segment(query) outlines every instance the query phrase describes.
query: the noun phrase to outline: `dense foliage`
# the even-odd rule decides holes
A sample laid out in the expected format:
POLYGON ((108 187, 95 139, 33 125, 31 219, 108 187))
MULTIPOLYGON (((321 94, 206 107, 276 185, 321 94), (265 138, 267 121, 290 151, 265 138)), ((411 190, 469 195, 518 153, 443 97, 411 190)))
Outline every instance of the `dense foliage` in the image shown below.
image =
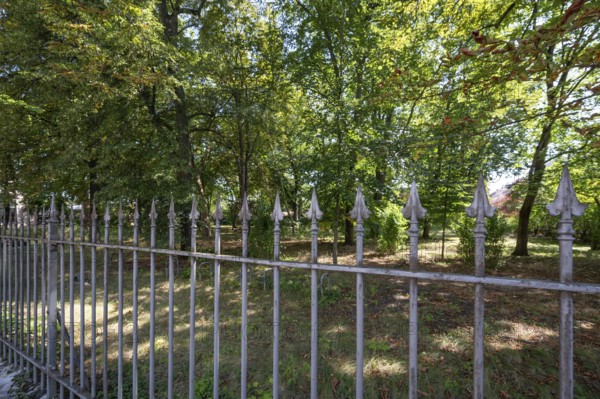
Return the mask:
MULTIPOLYGON (((403 204, 408 183, 415 178, 429 215, 424 225, 426 235, 432 226, 445 231, 469 201, 479 173, 492 180, 503 174, 522 175, 512 197, 520 208, 516 255, 527 254, 527 232, 535 228, 529 220, 558 181, 549 167, 568 159, 583 184, 576 184, 582 199, 594 205, 587 219, 599 216, 598 166, 599 116, 600 8, 599 1, 460 1, 252 0, 69 0, 1 0, 0 7, 0 196, 3 204, 19 199, 29 205, 41 205, 52 190, 65 201, 84 202, 138 199, 144 210, 152 197, 165 198, 172 194, 183 209, 195 194, 199 200, 205 233, 217 193, 228 203, 226 215, 232 224, 244 192, 248 192, 254 204, 266 209, 279 190, 284 211, 297 223, 305 209, 311 186, 317 185, 325 222, 352 242, 352 221, 346 216, 353 203, 353 192, 360 183, 372 195, 373 207, 385 208, 386 201, 403 204)), ((598 243, 598 231, 589 220, 581 235, 598 243)), ((181 226, 186 230, 185 213, 181 214, 181 226)))

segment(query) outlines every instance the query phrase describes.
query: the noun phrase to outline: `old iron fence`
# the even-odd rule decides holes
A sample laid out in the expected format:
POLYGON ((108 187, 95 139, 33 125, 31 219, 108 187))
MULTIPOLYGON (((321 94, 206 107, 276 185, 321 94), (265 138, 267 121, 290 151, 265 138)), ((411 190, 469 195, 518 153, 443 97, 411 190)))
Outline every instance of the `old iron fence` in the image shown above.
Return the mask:
MULTIPOLYGON (((124 219, 121 204, 118 212, 117 243, 110 241, 110 214, 107 206, 104 218, 104 238, 100 241, 95 206, 90 214, 91 243, 85 240, 85 215, 82 209, 78 226, 72 209, 68 218, 52 204, 48 212, 12 213, 2 218, 0 288, 0 355, 16 368, 26 371, 31 381, 46 391, 49 398, 69 396, 83 398, 108 397, 110 341, 116 333, 108 328, 109 319, 116 312, 109 304, 109 285, 110 251, 116 252, 118 265, 117 320, 117 364, 116 381, 119 397, 139 397, 140 369, 148 374, 148 396, 155 397, 156 349, 156 295, 162 293, 155 280, 158 256, 168 257, 168 358, 167 365, 168 397, 173 398, 175 358, 174 349, 175 311, 174 281, 177 258, 186 258, 190 262, 188 339, 189 397, 193 399, 197 370, 196 329, 197 261, 203 261, 201 267, 213 266, 214 299, 213 320, 213 381, 220 381, 220 335, 221 261, 241 264, 241 357, 239 362, 242 399, 247 396, 248 374, 248 293, 248 266, 261 265, 271 269, 273 282, 272 349, 272 396, 277 399, 280 394, 280 269, 299 269, 310 271, 311 325, 310 350, 310 397, 318 398, 317 382, 319 363, 318 340, 318 273, 345 272, 356 276, 356 398, 363 398, 364 342, 364 303, 363 284, 365 275, 392 276, 408 280, 410 297, 409 302, 408 395, 417 399, 418 355, 417 351, 418 281, 441 281, 474 284, 473 367, 473 398, 484 398, 484 289, 485 285, 556 291, 560 292, 560 398, 573 398, 573 293, 600 294, 600 285, 572 283, 573 245, 573 216, 581 215, 586 208, 576 198, 566 165, 555 199, 548 207, 549 213, 560 216, 558 235, 560 258, 560 281, 487 277, 484 272, 485 236, 484 218, 493 216, 482 177, 478 183, 472 204, 467 209, 467 214, 475 219, 475 275, 427 272, 418 269, 418 219, 425 216, 414 182, 403 214, 409 221, 409 270, 363 267, 364 220, 370 216, 359 188, 351 215, 356 221, 356 265, 318 264, 318 220, 322 215, 314 190, 307 217, 311 220, 311 262, 280 261, 280 223, 283 218, 278 195, 271 217, 274 221, 274 255, 272 260, 248 258, 248 222, 251 216, 246 196, 239 216, 242 221, 242 257, 221 255, 221 222, 223 216, 218 199, 215 212, 214 253, 203 253, 196 250, 196 225, 198 214, 194 201, 191 212, 191 251, 175 250, 175 209, 171 200, 169 215, 169 248, 156 247, 157 215, 153 201, 150 217, 150 246, 139 246, 139 211, 135 204, 132 245, 124 245, 124 219), (139 294, 140 288, 149 288, 149 323, 148 362, 143 368, 138 358, 138 320, 141 311, 139 294), (124 255, 132 253, 132 282, 131 313, 124 316, 124 255), (149 255, 150 287, 140 287, 138 283, 139 257, 141 253, 149 255), (124 352, 124 323, 132 325, 130 351, 124 352), (79 301, 79 321, 75 318, 77 297, 79 301), (96 281, 102 267, 103 282, 96 281), (124 378, 128 379, 128 392, 124 391, 124 378), (98 298, 99 283, 103 297, 98 298), (79 226, 79 240, 74 238, 79 226), (79 322, 78 337, 74 327, 79 322), (101 318, 101 327, 97 325, 97 318, 101 318), (96 381, 101 374, 102 385, 96 381)), ((213 396, 219 398, 219 383, 213 383, 213 396)))

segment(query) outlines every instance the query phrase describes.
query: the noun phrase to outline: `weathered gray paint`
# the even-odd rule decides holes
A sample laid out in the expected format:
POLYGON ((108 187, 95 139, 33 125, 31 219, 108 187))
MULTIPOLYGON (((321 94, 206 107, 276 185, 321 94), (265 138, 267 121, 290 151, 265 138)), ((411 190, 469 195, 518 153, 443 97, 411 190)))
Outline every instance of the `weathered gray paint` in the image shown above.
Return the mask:
MULTIPOLYGON (((272 375, 273 381, 272 393, 273 399, 279 399, 279 338, 280 316, 280 270, 278 266, 274 266, 273 269, 273 371, 272 375)), ((284 217, 281 207, 279 193, 277 193, 271 218, 274 222, 274 261, 278 261, 280 256, 280 223, 284 217)))

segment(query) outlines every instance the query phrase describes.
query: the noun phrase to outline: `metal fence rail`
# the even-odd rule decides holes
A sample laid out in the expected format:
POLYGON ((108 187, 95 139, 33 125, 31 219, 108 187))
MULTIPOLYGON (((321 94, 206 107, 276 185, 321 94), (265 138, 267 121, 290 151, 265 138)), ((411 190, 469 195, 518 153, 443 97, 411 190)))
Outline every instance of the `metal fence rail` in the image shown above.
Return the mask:
POLYGON ((190 251, 175 250, 175 208, 172 200, 168 215, 168 248, 156 248, 157 212, 153 201, 150 216, 150 238, 148 247, 140 246, 139 212, 136 202, 133 215, 131 246, 125 244, 123 206, 119 203, 116 243, 110 241, 110 208, 105 208, 103 241, 94 239, 98 232, 96 208, 92 207, 89 222, 91 241, 85 241, 86 214, 81 209, 78 224, 72 208, 68 217, 56 209, 54 197, 49 211, 3 215, 1 228, 0 313, 0 355, 16 369, 24 370, 35 384, 46 390, 48 397, 95 398, 101 392, 103 397, 109 397, 109 365, 115 349, 108 344, 116 337, 116 381, 118 397, 139 397, 140 370, 147 370, 148 397, 155 397, 157 296, 165 293, 157 285, 156 276, 159 257, 168 259, 167 396, 174 397, 176 311, 187 308, 175 305, 175 270, 178 258, 188 258, 190 267, 189 296, 189 349, 187 381, 189 397, 194 398, 195 378, 198 373, 196 337, 197 315, 197 260, 214 262, 213 351, 213 397, 219 398, 221 267, 222 262, 238 263, 241 268, 240 392, 243 399, 247 396, 248 370, 248 352, 254 349, 248 345, 248 286, 249 268, 265 266, 273 270, 272 388, 273 398, 278 398, 281 390, 279 374, 280 326, 280 273, 287 268, 310 271, 311 326, 310 339, 310 397, 318 398, 319 338, 318 309, 319 272, 342 272, 356 275, 356 398, 363 398, 364 354, 364 275, 380 275, 407 279, 410 296, 409 308, 408 393, 410 398, 417 398, 418 363, 418 281, 449 281, 474 285, 473 381, 473 398, 484 398, 484 293, 486 285, 560 291, 560 398, 573 398, 573 293, 600 294, 600 285, 572 283, 573 243, 574 235, 572 217, 581 215, 586 208, 576 198, 566 165, 555 201, 548 206, 549 212, 560 217, 558 236, 560 252, 560 282, 485 276, 485 218, 493 215, 494 210, 489 204, 483 179, 479 180, 472 204, 467 209, 467 214, 475 219, 475 274, 471 275, 419 271, 418 261, 418 219, 425 217, 414 182, 403 214, 409 221, 409 270, 363 267, 364 220, 370 217, 360 187, 350 216, 356 220, 356 265, 335 265, 318 263, 318 220, 322 215, 314 190, 307 217, 311 220, 311 262, 280 261, 280 223, 283 218, 278 195, 271 218, 275 221, 273 260, 248 258, 248 223, 251 217, 246 196, 239 216, 242 222, 242 256, 221 255, 221 220, 223 216, 218 198, 215 213, 214 253, 196 252, 196 224, 198 217, 195 199, 190 213, 191 229, 190 251), (140 365, 138 321, 141 313, 139 271, 141 253, 149 256, 149 335, 147 364, 140 365), (117 274, 116 311, 110 302, 115 293, 110 292, 111 251, 117 253, 117 274), (131 254, 131 281, 125 282, 125 254, 131 254), (127 343, 125 331, 126 317, 130 319, 133 330, 127 343), (117 331, 109 331, 109 323, 116 315, 117 331), (125 301, 131 301, 131 314, 125 314, 125 301), (131 298, 124 296, 126 282, 131 288, 131 298), (103 268, 103 281, 96 281, 99 269, 103 268), (100 330, 96 322, 100 313, 102 321, 100 330), (130 390, 124 392, 125 379, 130 390), (79 228, 79 239, 74 238, 79 228))

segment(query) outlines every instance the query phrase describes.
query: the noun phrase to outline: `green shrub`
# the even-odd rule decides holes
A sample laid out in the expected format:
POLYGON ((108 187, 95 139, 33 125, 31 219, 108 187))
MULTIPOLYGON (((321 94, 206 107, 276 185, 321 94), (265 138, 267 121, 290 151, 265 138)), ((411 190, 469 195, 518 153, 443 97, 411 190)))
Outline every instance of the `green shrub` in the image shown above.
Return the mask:
MULTIPOLYGON (((512 231, 505 217, 501 216, 496 213, 492 218, 486 219, 485 223, 486 227, 486 264, 492 268, 496 269, 501 265, 503 253, 505 246, 505 238, 512 231)), ((457 248, 458 255, 462 258, 465 263, 474 263, 474 258, 475 248, 473 230, 475 223, 475 219, 463 215, 458 222, 453 225, 452 228, 459 240, 457 248)))
POLYGON ((388 203, 381 208, 376 209, 376 215, 379 222, 379 226, 377 240, 377 247, 380 252, 388 254, 394 254, 398 248, 406 239, 407 235, 406 230, 407 222, 403 217, 401 213, 401 208, 397 205, 390 203, 388 203))

